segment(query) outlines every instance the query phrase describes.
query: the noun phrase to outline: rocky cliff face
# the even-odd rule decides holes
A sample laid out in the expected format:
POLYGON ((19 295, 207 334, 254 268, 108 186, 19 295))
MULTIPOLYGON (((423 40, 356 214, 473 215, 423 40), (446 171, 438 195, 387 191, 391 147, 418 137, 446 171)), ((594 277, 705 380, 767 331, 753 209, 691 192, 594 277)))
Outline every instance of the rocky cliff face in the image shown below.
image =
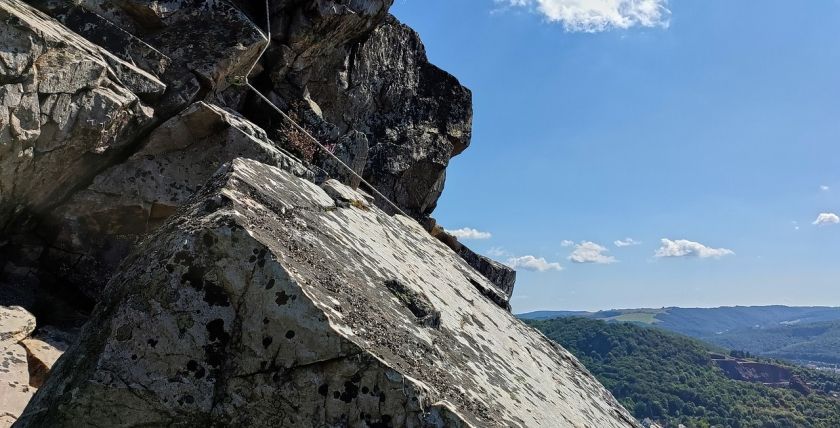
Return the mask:
MULTIPOLYGON (((23 305, 38 317, 38 329, 20 328, 24 336, 57 337, 75 343, 53 369, 52 363, 64 348, 33 358, 47 348, 3 338, 11 355, 29 349, 27 363, 8 360, 24 398, 40 387, 18 426, 254 425, 265 426, 634 426, 635 422, 571 356, 513 318, 508 311, 515 273, 478 255, 438 229, 429 217, 442 191, 449 159, 469 147, 471 128, 470 92, 450 75, 429 63, 417 34, 388 15, 389 1, 270 1, 271 38, 259 23, 267 19, 261 3, 219 0, 117 1, 3 0, 0 9, 0 63, 0 305, 23 305), (256 87, 411 217, 394 216, 389 204, 368 195, 357 179, 238 83, 259 57, 249 79, 256 87), (64 334, 85 322, 81 336, 64 334)), ((20 399, 5 421, 20 416, 20 399)))

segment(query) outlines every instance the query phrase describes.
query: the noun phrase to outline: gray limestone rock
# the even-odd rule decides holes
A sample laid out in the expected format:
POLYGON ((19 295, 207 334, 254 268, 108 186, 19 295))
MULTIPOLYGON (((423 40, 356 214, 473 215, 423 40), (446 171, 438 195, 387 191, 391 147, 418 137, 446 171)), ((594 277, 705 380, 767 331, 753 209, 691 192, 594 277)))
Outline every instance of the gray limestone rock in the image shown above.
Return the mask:
POLYGON ((244 94, 241 89, 229 87, 231 78, 244 75, 255 61, 267 42, 265 35, 235 3, 224 0, 204 0, 194 1, 82 0, 71 2, 64 0, 29 0, 34 4, 89 40, 109 50, 117 56, 138 66, 158 77, 170 87, 163 98, 155 101, 155 107, 167 117, 196 101, 204 100, 217 103, 227 100, 234 104, 237 97, 228 92, 244 94))
POLYGON ((324 113, 324 118, 340 127, 346 126, 366 133, 370 147, 364 177, 381 192, 411 215, 420 217, 428 215, 433 211, 442 192, 445 180, 445 171, 450 159, 465 150, 470 143, 472 119, 471 93, 452 76, 429 63, 418 34, 392 17, 389 18, 356 47, 349 60, 346 83, 335 79, 326 82, 339 82, 335 85, 314 84, 308 85, 313 97, 324 113))
POLYGON ((36 389, 30 386, 30 380, 26 349, 19 343, 28 337, 35 329, 35 318, 23 308, 0 306, 0 428, 8 428, 20 416, 36 389))
POLYGON ((458 241, 456 237, 448 233, 431 218, 427 218, 423 222, 424 227, 430 234, 438 239, 464 259, 471 267, 480 273, 495 286, 492 290, 486 290, 502 308, 510 310, 509 300, 512 296, 516 279, 516 271, 511 268, 475 252, 465 245, 458 241))
POLYGON ((152 87, 163 89, 164 85, 152 76, 120 60, 82 38, 72 33, 19 0, 7 0, 0 3, 0 46, 4 47, 0 52, 0 233, 32 215, 44 212, 113 161, 130 149, 137 136, 154 124, 153 111, 142 104, 133 90, 152 87))
MULTIPOLYGON (((632 418, 573 356, 484 297, 470 282, 493 286, 412 219, 388 215, 377 208, 340 207, 322 188, 279 169, 250 160, 238 159, 221 171, 173 218, 151 236, 126 260, 78 341, 55 366, 51 377, 27 408, 18 426, 111 426, 165 425, 176 426, 402 426, 407 427, 524 426, 636 427, 632 418)), ((354 191, 337 189, 336 195, 354 191)))
POLYGON ((45 270, 56 273, 67 272, 61 277, 95 299, 115 269, 139 239, 159 226, 188 198, 201 188, 220 166, 238 157, 245 157, 288 170, 299 176, 308 177, 312 174, 299 162, 284 153, 271 141, 267 139, 265 132, 237 114, 199 101, 154 130, 130 158, 98 175, 87 188, 77 193, 65 204, 55 209, 46 229, 55 231, 55 236, 43 257, 45 270))

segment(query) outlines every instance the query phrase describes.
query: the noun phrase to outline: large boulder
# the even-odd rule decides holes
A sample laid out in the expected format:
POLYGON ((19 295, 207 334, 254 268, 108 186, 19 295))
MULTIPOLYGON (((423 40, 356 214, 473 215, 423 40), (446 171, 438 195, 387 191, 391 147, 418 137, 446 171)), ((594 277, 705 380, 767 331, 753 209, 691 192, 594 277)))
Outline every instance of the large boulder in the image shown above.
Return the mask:
POLYGON ((332 181, 328 191, 279 169, 251 160, 237 159, 213 178, 195 197, 126 259, 77 344, 66 353, 18 423, 23 427, 116 426, 404 426, 408 427, 499 426, 565 426, 636 427, 632 418, 574 357, 490 301, 471 283, 493 286, 411 218, 389 215, 363 201, 368 198, 332 181))
POLYGON ((268 139, 264 131, 234 112, 199 101, 153 131, 131 158, 100 173, 87 188, 78 192, 65 204, 56 208, 49 220, 44 233, 52 232, 51 244, 43 256, 43 269, 55 273, 95 300, 116 268, 138 240, 158 227, 182 204, 205 184, 221 165, 238 157, 245 157, 282 168, 304 178, 312 174, 300 163, 286 154, 268 139))
POLYGON ((42 213, 63 200, 102 169, 131 150, 140 135, 155 123, 152 109, 145 106, 138 98, 138 93, 162 92, 165 86, 151 75, 121 60, 73 33, 19 0, 0 1, 0 46, 4 46, 0 53, 0 232, 20 229, 20 224, 32 215, 42 213))

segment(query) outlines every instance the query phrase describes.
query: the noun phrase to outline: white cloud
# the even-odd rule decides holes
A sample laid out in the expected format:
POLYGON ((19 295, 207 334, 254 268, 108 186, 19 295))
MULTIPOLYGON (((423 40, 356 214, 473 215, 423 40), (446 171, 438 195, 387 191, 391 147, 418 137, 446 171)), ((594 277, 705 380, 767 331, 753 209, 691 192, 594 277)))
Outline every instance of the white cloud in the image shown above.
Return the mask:
POLYGON ((444 230, 448 233, 460 239, 469 240, 479 240, 490 239, 492 236, 492 234, 488 232, 484 232, 468 227, 454 230, 444 230))
POLYGON ((825 191, 830 191, 831 188, 829 186, 825 185, 821 185, 820 188, 820 190, 825 191))
POLYGON ((532 271, 543 272, 552 270, 559 271, 563 270, 563 268, 558 262, 549 262, 544 258, 540 257, 540 258, 530 255, 518 257, 512 257, 507 260, 507 265, 514 269, 522 269, 532 271))
POLYGON ((812 224, 815 225, 825 225, 836 224, 840 223, 840 218, 837 214, 831 213, 821 213, 817 218, 812 224))
POLYGON ((659 258, 672 257, 686 257, 709 258, 720 258, 726 256, 735 254, 733 251, 725 248, 711 248, 697 242, 685 240, 679 240, 661 239, 661 247, 655 252, 655 257, 659 258))
POLYGON ((597 32, 615 28, 620 29, 625 29, 636 26, 649 27, 668 27, 671 12, 668 8, 668 0, 496 0, 497 3, 504 4, 511 7, 521 7, 535 10, 543 15, 551 22, 561 23, 566 31, 575 32, 597 32))
POLYGON ((623 240, 618 240, 614 241, 614 245, 619 248, 624 247, 639 245, 642 243, 631 238, 627 238, 623 240))
POLYGON ((561 246, 564 247, 569 247, 574 245, 575 244, 574 241, 568 240, 564 240, 562 241, 561 242, 561 246))
POLYGON ((502 248, 503 247, 492 247, 487 250, 486 254, 490 257, 497 258, 510 256, 510 253, 502 248))
POLYGON ((604 253, 609 251, 608 249, 593 242, 585 241, 579 244, 568 258, 571 261, 575 263, 586 263, 607 264, 614 263, 617 261, 614 257, 605 255, 604 253))

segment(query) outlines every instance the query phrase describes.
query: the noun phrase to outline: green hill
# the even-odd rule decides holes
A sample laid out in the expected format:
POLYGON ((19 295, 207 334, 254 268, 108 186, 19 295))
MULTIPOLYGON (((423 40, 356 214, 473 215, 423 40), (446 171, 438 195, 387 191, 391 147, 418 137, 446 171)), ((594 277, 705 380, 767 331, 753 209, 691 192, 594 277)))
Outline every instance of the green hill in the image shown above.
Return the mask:
POLYGON ((560 317, 582 317, 610 322, 627 322, 646 325, 654 325, 659 328, 686 335, 731 349, 745 350, 753 354, 799 362, 806 361, 827 364, 840 364, 840 308, 821 307, 758 306, 754 307, 739 306, 735 307, 699 308, 622 309, 593 312, 541 311, 518 315, 522 319, 548 319, 560 317))
POLYGON ((547 320, 532 320, 528 322, 577 356, 586 367, 639 419, 649 418, 674 427, 681 423, 689 427, 840 427, 840 400, 835 396, 840 384, 840 377, 817 371, 794 367, 788 367, 813 389, 813 393, 806 395, 789 388, 772 387, 757 383, 732 380, 710 359, 710 346, 697 340, 657 329, 647 328, 629 323, 608 323, 597 320, 578 318, 562 318, 547 320))
POLYGON ((840 321, 796 324, 772 328, 739 330, 709 337, 705 340, 730 349, 747 350, 752 353, 775 358, 798 361, 807 361, 840 364, 840 321))

